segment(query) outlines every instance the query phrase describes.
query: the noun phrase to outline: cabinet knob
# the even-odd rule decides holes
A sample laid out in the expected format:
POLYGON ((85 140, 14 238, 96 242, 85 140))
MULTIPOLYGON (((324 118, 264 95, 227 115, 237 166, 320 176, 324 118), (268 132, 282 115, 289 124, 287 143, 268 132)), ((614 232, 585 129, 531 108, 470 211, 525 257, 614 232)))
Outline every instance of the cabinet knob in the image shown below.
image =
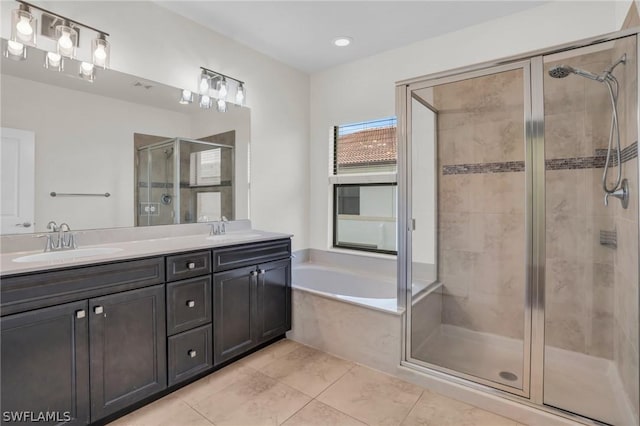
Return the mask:
POLYGON ((186 303, 187 307, 191 308, 195 307, 195 301, 192 300, 188 300, 186 303))
POLYGON ((94 313, 97 314, 102 314, 103 312, 103 307, 101 306, 95 306, 94 309, 94 313))
POLYGON ((264 274, 267 272, 263 269, 261 269, 257 272, 260 274, 264 274))
POLYGON ((188 356, 191 358, 195 358, 197 354, 198 353, 194 350, 189 350, 188 352, 188 356))
POLYGON ((85 317, 86 315, 86 314, 85 310, 80 310, 76 311, 76 318, 80 319, 85 317))
POLYGON ((194 262, 190 262, 187 264, 187 268, 190 270, 191 270, 195 269, 196 265, 194 262))
POLYGON ((257 272, 255 271, 251 271, 250 274, 250 276, 256 276, 257 274, 257 272))

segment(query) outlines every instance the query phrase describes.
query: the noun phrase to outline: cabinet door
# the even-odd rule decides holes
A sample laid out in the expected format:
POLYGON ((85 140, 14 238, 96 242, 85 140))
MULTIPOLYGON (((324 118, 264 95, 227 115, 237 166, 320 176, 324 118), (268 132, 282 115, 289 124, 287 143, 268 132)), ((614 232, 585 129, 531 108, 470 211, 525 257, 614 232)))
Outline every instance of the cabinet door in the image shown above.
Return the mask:
POLYGON ((95 421, 128 406, 165 388, 167 382, 166 361, 165 291, 164 284, 143 288, 89 300, 90 340, 91 420, 95 421))
POLYGON ((213 294, 214 316, 213 322, 214 326, 214 366, 219 364, 245 352, 255 346, 258 335, 254 327, 255 323, 252 319, 256 316, 257 311, 256 302, 256 267, 247 267, 214 274, 214 289, 213 294))
POLYGON ((54 416, 48 421, 37 421, 42 425, 65 424, 76 425, 89 423, 89 389, 88 332, 87 301, 81 301, 4 317, 0 319, 1 343, 1 389, 2 422, 14 424, 30 424, 42 415, 54 416), (12 416, 29 414, 35 417, 19 419, 12 416))
POLYGON ((291 328, 291 263, 289 259, 259 265, 258 270, 257 290, 258 308, 257 322, 256 327, 259 331, 259 341, 262 342, 283 334, 291 328))

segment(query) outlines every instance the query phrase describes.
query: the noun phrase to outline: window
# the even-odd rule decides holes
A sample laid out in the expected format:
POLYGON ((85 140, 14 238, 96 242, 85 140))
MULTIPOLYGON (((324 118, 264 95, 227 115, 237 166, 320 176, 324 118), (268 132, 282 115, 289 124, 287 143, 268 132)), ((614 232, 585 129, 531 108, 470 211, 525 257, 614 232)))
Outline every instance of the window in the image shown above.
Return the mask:
POLYGON ((396 118, 389 118, 379 120, 343 125, 334 127, 333 156, 331 175, 329 181, 333 196, 333 247, 393 254, 397 254, 397 204, 396 161, 397 154, 396 143, 396 118))

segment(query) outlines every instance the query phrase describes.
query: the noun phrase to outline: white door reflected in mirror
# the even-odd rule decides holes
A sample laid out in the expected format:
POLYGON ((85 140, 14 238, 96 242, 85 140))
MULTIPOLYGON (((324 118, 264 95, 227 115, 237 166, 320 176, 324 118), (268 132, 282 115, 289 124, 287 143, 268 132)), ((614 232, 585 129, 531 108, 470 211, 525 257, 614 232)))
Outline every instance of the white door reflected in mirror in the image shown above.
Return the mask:
POLYGON ((7 128, 1 128, 0 174, 1 180, 1 202, 0 206, 1 218, 1 227, 0 234, 34 233, 33 223, 34 213, 34 195, 35 133, 29 131, 7 128))

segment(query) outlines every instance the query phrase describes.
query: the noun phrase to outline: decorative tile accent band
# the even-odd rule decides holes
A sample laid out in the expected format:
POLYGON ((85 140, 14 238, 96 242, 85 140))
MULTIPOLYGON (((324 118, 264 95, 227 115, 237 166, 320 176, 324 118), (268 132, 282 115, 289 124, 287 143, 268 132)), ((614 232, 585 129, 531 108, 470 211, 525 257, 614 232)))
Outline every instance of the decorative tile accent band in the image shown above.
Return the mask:
MULTIPOLYGON (((510 162, 478 163, 471 164, 443 165, 442 168, 443 175, 472 174, 482 174, 512 172, 521 172, 525 171, 525 165, 524 161, 512 161, 510 162)), ((545 166, 546 170, 566 170, 596 168, 603 168, 606 160, 606 149, 598 149, 595 156, 552 159, 545 160, 545 166)), ((638 156, 638 143, 637 141, 622 150, 621 159, 623 163, 628 161, 638 156)), ((617 166, 617 156, 615 151, 612 153, 613 157, 612 165, 617 166)))

